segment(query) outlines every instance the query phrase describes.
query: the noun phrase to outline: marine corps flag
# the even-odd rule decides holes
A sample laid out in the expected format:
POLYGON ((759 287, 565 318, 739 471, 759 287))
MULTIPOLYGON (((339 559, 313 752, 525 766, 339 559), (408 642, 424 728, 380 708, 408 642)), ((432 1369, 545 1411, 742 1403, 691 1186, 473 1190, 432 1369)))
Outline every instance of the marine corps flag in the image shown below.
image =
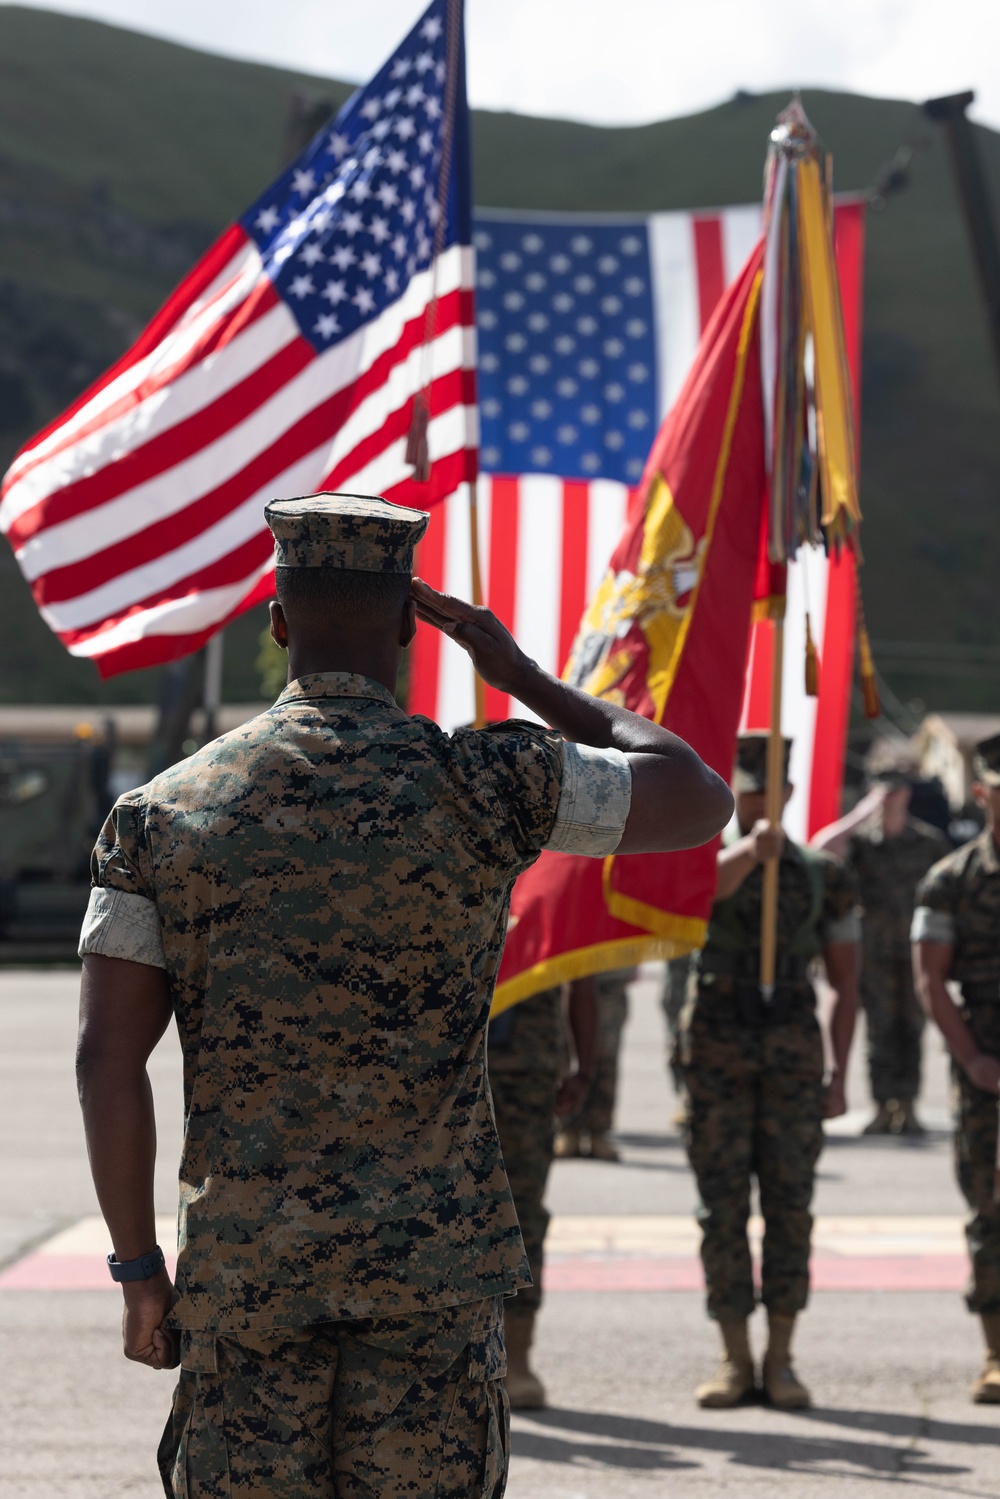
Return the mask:
MULTIPOLYGON (((760 243, 716 309, 682 390, 659 432, 607 573, 583 618, 564 676, 585 691, 617 701, 679 733, 720 774, 729 779, 740 711, 766 495, 759 326, 763 247, 760 243)), ((602 861, 547 852, 515 885, 507 943, 494 1002, 495 1013, 550 984, 644 959, 677 955, 701 944, 714 891, 716 843, 683 853, 610 857, 602 861)))

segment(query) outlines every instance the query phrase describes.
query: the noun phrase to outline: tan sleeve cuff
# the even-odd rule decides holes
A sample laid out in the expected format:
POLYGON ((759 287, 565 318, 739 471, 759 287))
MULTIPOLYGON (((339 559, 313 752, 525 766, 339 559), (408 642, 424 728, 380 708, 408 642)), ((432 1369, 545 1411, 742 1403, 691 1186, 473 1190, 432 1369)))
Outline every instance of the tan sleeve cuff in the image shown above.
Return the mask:
POLYGON ((861 941, 862 935, 862 920, 858 912, 850 912, 835 920, 827 922, 823 928, 822 939, 823 943, 857 943, 861 941))
POLYGON ((564 744, 562 785, 555 822, 545 847, 551 850, 599 857, 612 853, 620 843, 630 808, 631 794, 631 769, 627 756, 616 749, 599 749, 571 742, 564 744))
POLYGON ((955 938, 955 923, 950 913, 939 911, 922 904, 914 910, 910 934, 911 943, 925 941, 953 945, 955 938))
POLYGON ((114 957, 166 969, 160 919, 155 903, 145 896, 109 888, 92 888, 82 928, 78 951, 80 957, 90 954, 114 957))

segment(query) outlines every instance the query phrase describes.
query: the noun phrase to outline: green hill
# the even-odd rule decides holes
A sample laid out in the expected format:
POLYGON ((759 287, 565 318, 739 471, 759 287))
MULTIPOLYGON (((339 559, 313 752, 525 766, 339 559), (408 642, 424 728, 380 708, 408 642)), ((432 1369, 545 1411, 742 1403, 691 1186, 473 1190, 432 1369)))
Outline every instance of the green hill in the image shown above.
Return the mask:
MULTIPOLYGON (((350 86, 216 57, 102 24, 14 6, 0 6, 0 463, 118 355, 203 248, 261 189, 281 164, 292 93, 338 104, 350 86)), ((964 671, 886 656, 882 670, 897 694, 952 709, 996 707, 988 659, 1000 642, 995 580, 1000 573, 1000 528, 995 519, 1000 478, 1000 388, 992 367, 973 269, 940 135, 912 103, 809 90, 804 105, 834 156, 838 189, 865 189, 902 142, 915 144, 909 188, 867 221, 862 472, 868 620, 875 639, 967 648, 964 671)), ((740 96, 712 111, 642 127, 612 129, 484 111, 474 115, 475 200, 501 207, 647 211, 752 201, 758 198, 767 134, 787 95, 740 96)), ((145 673, 100 685, 91 666, 70 659, 41 623, 6 548, 0 554, 0 622, 5 639, 0 700, 148 700, 153 689, 145 673)), ((255 616, 233 626, 225 693, 236 700, 256 694, 251 641, 260 624, 255 616)), ((1000 204, 1000 134, 977 130, 996 204, 1000 204)))

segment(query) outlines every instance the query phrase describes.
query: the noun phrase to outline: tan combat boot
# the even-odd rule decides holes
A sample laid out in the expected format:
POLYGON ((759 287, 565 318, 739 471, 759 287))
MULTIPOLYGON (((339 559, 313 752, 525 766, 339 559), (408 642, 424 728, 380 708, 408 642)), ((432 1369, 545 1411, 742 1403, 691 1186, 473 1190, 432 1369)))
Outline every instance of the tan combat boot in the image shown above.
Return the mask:
POLYGON ((762 1368, 762 1381, 765 1393, 771 1405, 778 1409, 791 1410, 807 1408, 811 1403, 810 1393, 797 1377, 792 1366, 790 1348, 795 1322, 795 1316, 782 1316, 768 1312, 769 1340, 762 1368))
POLYGON ((892 1125, 892 1133, 900 1136, 921 1137, 925 1134, 924 1128, 919 1121, 916 1115, 913 1100, 909 1099, 898 1100, 897 1108, 892 1125))
POLYGON ((896 1111, 896 1100, 879 1103, 875 1115, 862 1131, 863 1135, 887 1135, 891 1133, 896 1111))
POLYGON ((558 1130, 555 1136, 553 1146, 554 1157, 563 1159, 580 1157, 582 1152, 580 1130, 572 1128, 558 1130))
POLYGON ((590 1137, 589 1155, 592 1159, 610 1162, 616 1162, 620 1161, 620 1155, 616 1147, 608 1137, 607 1133, 603 1131, 592 1131, 590 1137))
POLYGON ((723 1360, 715 1375, 696 1389, 696 1400, 703 1408, 722 1409, 736 1407, 755 1392, 755 1376, 748 1336, 748 1324, 746 1320, 718 1323, 725 1350, 723 1360))
POLYGON ((971 1392, 973 1403, 1000 1404, 1000 1313, 982 1314, 982 1322, 986 1346, 986 1356, 982 1374, 972 1386, 971 1392))
POLYGON ((546 1394, 543 1384, 529 1366, 529 1356, 534 1332, 535 1312, 505 1312, 504 1329, 507 1363, 507 1374, 504 1381, 510 1408, 516 1410, 542 1408, 546 1403, 546 1394))

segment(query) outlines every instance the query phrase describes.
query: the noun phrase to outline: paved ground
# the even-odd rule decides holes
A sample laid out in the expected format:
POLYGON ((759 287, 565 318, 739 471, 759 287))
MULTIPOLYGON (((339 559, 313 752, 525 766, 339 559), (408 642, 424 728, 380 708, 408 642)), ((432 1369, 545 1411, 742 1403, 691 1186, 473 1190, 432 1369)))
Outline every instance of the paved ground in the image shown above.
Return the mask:
MULTIPOLYGON (((696 1410, 689 1392, 714 1362, 714 1343, 696 1291, 560 1291, 548 1294, 540 1328, 538 1363, 550 1389, 550 1409, 515 1421, 510 1499, 622 1499, 632 1495, 706 1499, 740 1486, 785 1499, 816 1495, 865 1499, 895 1482, 916 1495, 996 1496, 1000 1490, 1000 1411, 973 1407, 964 1394, 979 1355, 976 1329, 955 1291, 818 1291, 801 1330, 798 1361, 818 1400, 807 1416, 779 1416, 759 1406, 713 1415, 696 1410)), ((169 1399, 171 1379, 128 1365, 119 1356, 115 1291, 5 1291, 0 1291, 0 1489, 3 1499, 153 1499, 159 1492, 151 1457, 169 1399)), ((76 1111, 72 1074, 76 977, 70 972, 0 973, 0 1264, 18 1265, 60 1231, 91 1254, 94 1226, 73 1227, 96 1212, 76 1111)), ((680 1145, 668 1122, 671 1103, 662 1065, 662 1032, 652 983, 634 988, 620 1116, 623 1164, 558 1163, 550 1192, 559 1262, 598 1281, 660 1254, 691 1255, 685 1222, 694 1196, 680 1145)), ((952 1182, 947 1138, 945 1069, 938 1045, 930 1042, 924 1116, 935 1127, 926 1142, 874 1142, 856 1136, 868 1112, 864 1083, 854 1077, 851 1115, 832 1136, 823 1159, 816 1204, 831 1257, 852 1256, 865 1285, 892 1254, 902 1253, 919 1283, 934 1283, 932 1260, 956 1264, 959 1199, 952 1182)), ((171 1213, 181 1097, 176 1043, 166 1040, 151 1066, 160 1116, 159 1210, 171 1213)))

